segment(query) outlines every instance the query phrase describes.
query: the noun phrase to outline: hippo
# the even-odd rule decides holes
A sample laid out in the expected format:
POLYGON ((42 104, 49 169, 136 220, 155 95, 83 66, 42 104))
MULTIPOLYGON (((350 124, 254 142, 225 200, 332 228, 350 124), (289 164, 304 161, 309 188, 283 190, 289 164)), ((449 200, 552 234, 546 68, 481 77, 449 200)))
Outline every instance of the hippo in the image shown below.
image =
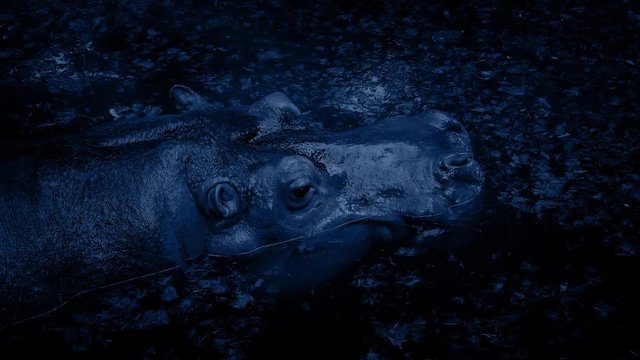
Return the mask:
POLYGON ((481 191, 482 173, 472 154, 468 135, 460 123, 439 112, 426 112, 410 116, 396 116, 351 129, 324 129, 322 114, 307 117, 282 93, 270 94, 243 112, 219 110, 189 88, 178 84, 170 93, 181 113, 144 118, 121 119, 83 133, 4 147, 1 156, 3 175, 0 181, 0 284, 3 321, 14 322, 24 316, 46 311, 85 291, 187 265, 204 256, 220 257, 251 256, 293 244, 327 261, 307 262, 304 257, 288 262, 287 270, 322 275, 327 268, 341 265, 377 241, 393 241, 395 235, 406 230, 409 221, 429 221, 455 216, 456 209, 471 204, 481 191), (328 244, 339 251, 325 253, 328 244))

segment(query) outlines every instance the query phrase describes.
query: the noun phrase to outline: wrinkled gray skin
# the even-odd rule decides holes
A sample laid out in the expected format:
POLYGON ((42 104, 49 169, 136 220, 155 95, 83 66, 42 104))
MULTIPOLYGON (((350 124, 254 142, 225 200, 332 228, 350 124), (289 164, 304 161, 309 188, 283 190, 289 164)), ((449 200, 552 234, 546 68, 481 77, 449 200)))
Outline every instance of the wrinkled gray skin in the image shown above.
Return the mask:
POLYGON ((24 309, 32 312, 46 310, 78 292, 184 263, 200 255, 225 256, 261 253, 276 245, 293 243, 323 250, 326 243, 339 250, 327 254, 325 261, 306 262, 304 255, 279 269, 289 272, 314 273, 313 280, 361 252, 371 240, 389 240, 406 225, 406 219, 430 219, 447 217, 455 207, 471 202, 480 191, 482 175, 472 156, 467 134, 459 123, 438 112, 386 119, 369 126, 344 131, 300 130, 300 124, 285 122, 301 113, 282 93, 271 94, 250 108, 247 115, 213 112, 206 101, 185 86, 175 86, 170 93, 185 113, 148 119, 131 119, 75 137, 33 144, 2 160, 3 175, 0 184, 0 287, 4 314, 17 319, 24 309))
MULTIPOLYGON (((210 246, 211 251, 224 254, 246 252, 264 244, 264 238, 283 239, 322 232, 348 222, 368 223, 375 231, 400 228, 406 219, 447 219, 453 208, 472 201, 480 191, 481 172, 472 158, 467 136, 460 124, 435 111, 409 117, 389 118, 372 125, 342 132, 321 132, 309 135, 290 135, 285 142, 279 138, 262 140, 258 148, 269 152, 264 161, 245 181, 233 180, 235 186, 251 189, 251 204, 246 210, 246 214, 229 231, 217 236, 210 246), (301 200, 290 194, 296 188, 309 188, 301 200), (272 157, 273 153, 290 154, 283 157, 272 157)), ((392 235, 387 231, 382 231, 387 238, 392 235)))

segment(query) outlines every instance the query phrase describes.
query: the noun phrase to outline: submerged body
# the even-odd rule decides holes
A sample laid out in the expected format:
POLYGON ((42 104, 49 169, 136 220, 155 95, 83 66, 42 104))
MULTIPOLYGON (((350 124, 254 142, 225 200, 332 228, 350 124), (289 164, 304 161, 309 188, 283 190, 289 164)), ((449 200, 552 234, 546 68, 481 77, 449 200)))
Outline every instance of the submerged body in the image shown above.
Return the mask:
POLYGON ((178 265, 203 254, 229 256, 255 253, 272 245, 302 242, 310 248, 338 242, 342 260, 330 259, 312 264, 291 260, 289 266, 309 266, 307 270, 323 273, 317 266, 333 267, 362 252, 373 239, 388 239, 403 227, 406 219, 430 219, 449 215, 452 208, 472 201, 480 191, 482 176, 472 157, 467 134, 458 123, 437 112, 387 119, 372 125, 344 131, 313 131, 287 130, 287 123, 276 124, 288 115, 298 115, 300 111, 281 94, 267 96, 249 111, 251 116, 237 114, 229 116, 210 111, 205 101, 186 87, 173 88, 172 95, 187 110, 180 115, 127 123, 96 130, 88 135, 54 147, 58 153, 52 156, 43 151, 2 160, 6 175, 0 180, 0 284, 7 313, 18 314, 14 309, 46 309, 83 290, 178 265))
MULTIPOLYGON (((204 127, 192 118, 189 127, 183 134, 149 139, 129 133, 142 141, 112 144, 116 137, 104 137, 111 129, 99 129, 97 134, 71 140, 72 145, 36 146, 22 150, 26 154, 1 161, 4 175, 0 181, 0 288, 4 296, 1 303, 30 308, 39 308, 58 303, 80 291, 171 266, 203 253, 208 230, 189 185, 199 181, 207 169, 193 167, 200 157, 222 166, 223 149, 230 150, 234 144, 215 141, 207 135, 204 127)), ((212 165, 210 173, 215 174, 220 168, 212 165)), ((179 122, 181 117, 160 119, 179 122)), ((203 114, 188 114, 199 118, 203 114)), ((234 134, 228 132, 227 141, 234 134)))

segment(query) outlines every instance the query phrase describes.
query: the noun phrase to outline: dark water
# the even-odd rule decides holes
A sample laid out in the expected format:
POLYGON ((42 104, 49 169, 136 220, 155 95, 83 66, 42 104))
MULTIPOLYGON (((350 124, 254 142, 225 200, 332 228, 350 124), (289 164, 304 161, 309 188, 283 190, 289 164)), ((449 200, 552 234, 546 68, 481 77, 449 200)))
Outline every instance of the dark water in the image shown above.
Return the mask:
POLYGON ((450 250, 425 248, 416 237, 395 248, 379 248, 342 275, 303 294, 289 297, 270 296, 257 279, 245 276, 243 261, 212 260, 188 274, 163 277, 95 296, 101 306, 76 305, 38 323, 10 331, 3 346, 12 352, 51 351, 87 356, 113 356, 167 358, 203 355, 238 357, 282 354, 318 357, 338 354, 353 358, 435 358, 466 357, 529 358, 640 357, 640 298, 635 293, 638 273, 639 163, 640 6, 631 0, 613 3, 541 1, 521 6, 505 2, 463 2, 453 5, 401 1, 336 3, 318 1, 301 6, 278 1, 247 3, 196 0, 177 3, 170 1, 31 1, 3 3, 0 15, 2 141, 26 139, 45 133, 68 133, 113 120, 108 111, 113 108, 130 114, 149 115, 174 112, 167 93, 173 83, 187 84, 223 107, 242 107, 273 91, 284 91, 304 112, 326 106, 356 113, 367 121, 434 108, 450 113, 464 124, 472 139, 475 155, 487 175, 480 212, 453 234, 429 238, 425 242, 466 242, 450 250))

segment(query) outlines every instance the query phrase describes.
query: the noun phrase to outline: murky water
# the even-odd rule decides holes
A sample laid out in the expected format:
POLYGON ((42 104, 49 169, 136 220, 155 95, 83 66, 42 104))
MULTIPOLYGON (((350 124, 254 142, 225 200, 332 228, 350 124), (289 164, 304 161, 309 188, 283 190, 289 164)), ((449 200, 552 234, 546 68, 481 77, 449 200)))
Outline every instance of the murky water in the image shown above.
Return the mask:
MULTIPOLYGON (((53 132, 67 133, 113 120, 109 109, 145 116, 175 112, 167 94, 171 84, 187 84, 223 107, 240 109, 272 91, 283 91, 305 112, 328 106, 351 114, 363 122, 435 108, 449 113, 465 124, 486 177, 481 209, 451 235, 416 226, 416 236, 393 248, 376 249, 342 275, 301 295, 277 297, 244 273, 243 261, 212 260, 186 277, 174 276, 129 286, 104 296, 102 308, 81 309, 69 319, 66 312, 34 326, 37 340, 56 349, 176 357, 194 353, 239 356, 273 353, 339 353, 357 357, 558 357, 580 358, 597 350, 610 357, 638 357, 640 325, 632 277, 638 270, 639 141, 638 106, 640 10, 633 1, 601 6, 582 1, 567 5, 548 1, 522 7, 496 1, 489 5, 467 2, 454 6, 400 2, 333 4, 322 1, 300 7, 277 1, 254 4, 218 1, 141 1, 94 1, 82 6, 70 1, 4 3, 0 19, 2 77, 0 84, 3 141, 19 141, 53 132), (454 247, 425 247, 423 243, 458 242, 454 247)), ((22 331, 11 333, 20 351, 22 331)))

